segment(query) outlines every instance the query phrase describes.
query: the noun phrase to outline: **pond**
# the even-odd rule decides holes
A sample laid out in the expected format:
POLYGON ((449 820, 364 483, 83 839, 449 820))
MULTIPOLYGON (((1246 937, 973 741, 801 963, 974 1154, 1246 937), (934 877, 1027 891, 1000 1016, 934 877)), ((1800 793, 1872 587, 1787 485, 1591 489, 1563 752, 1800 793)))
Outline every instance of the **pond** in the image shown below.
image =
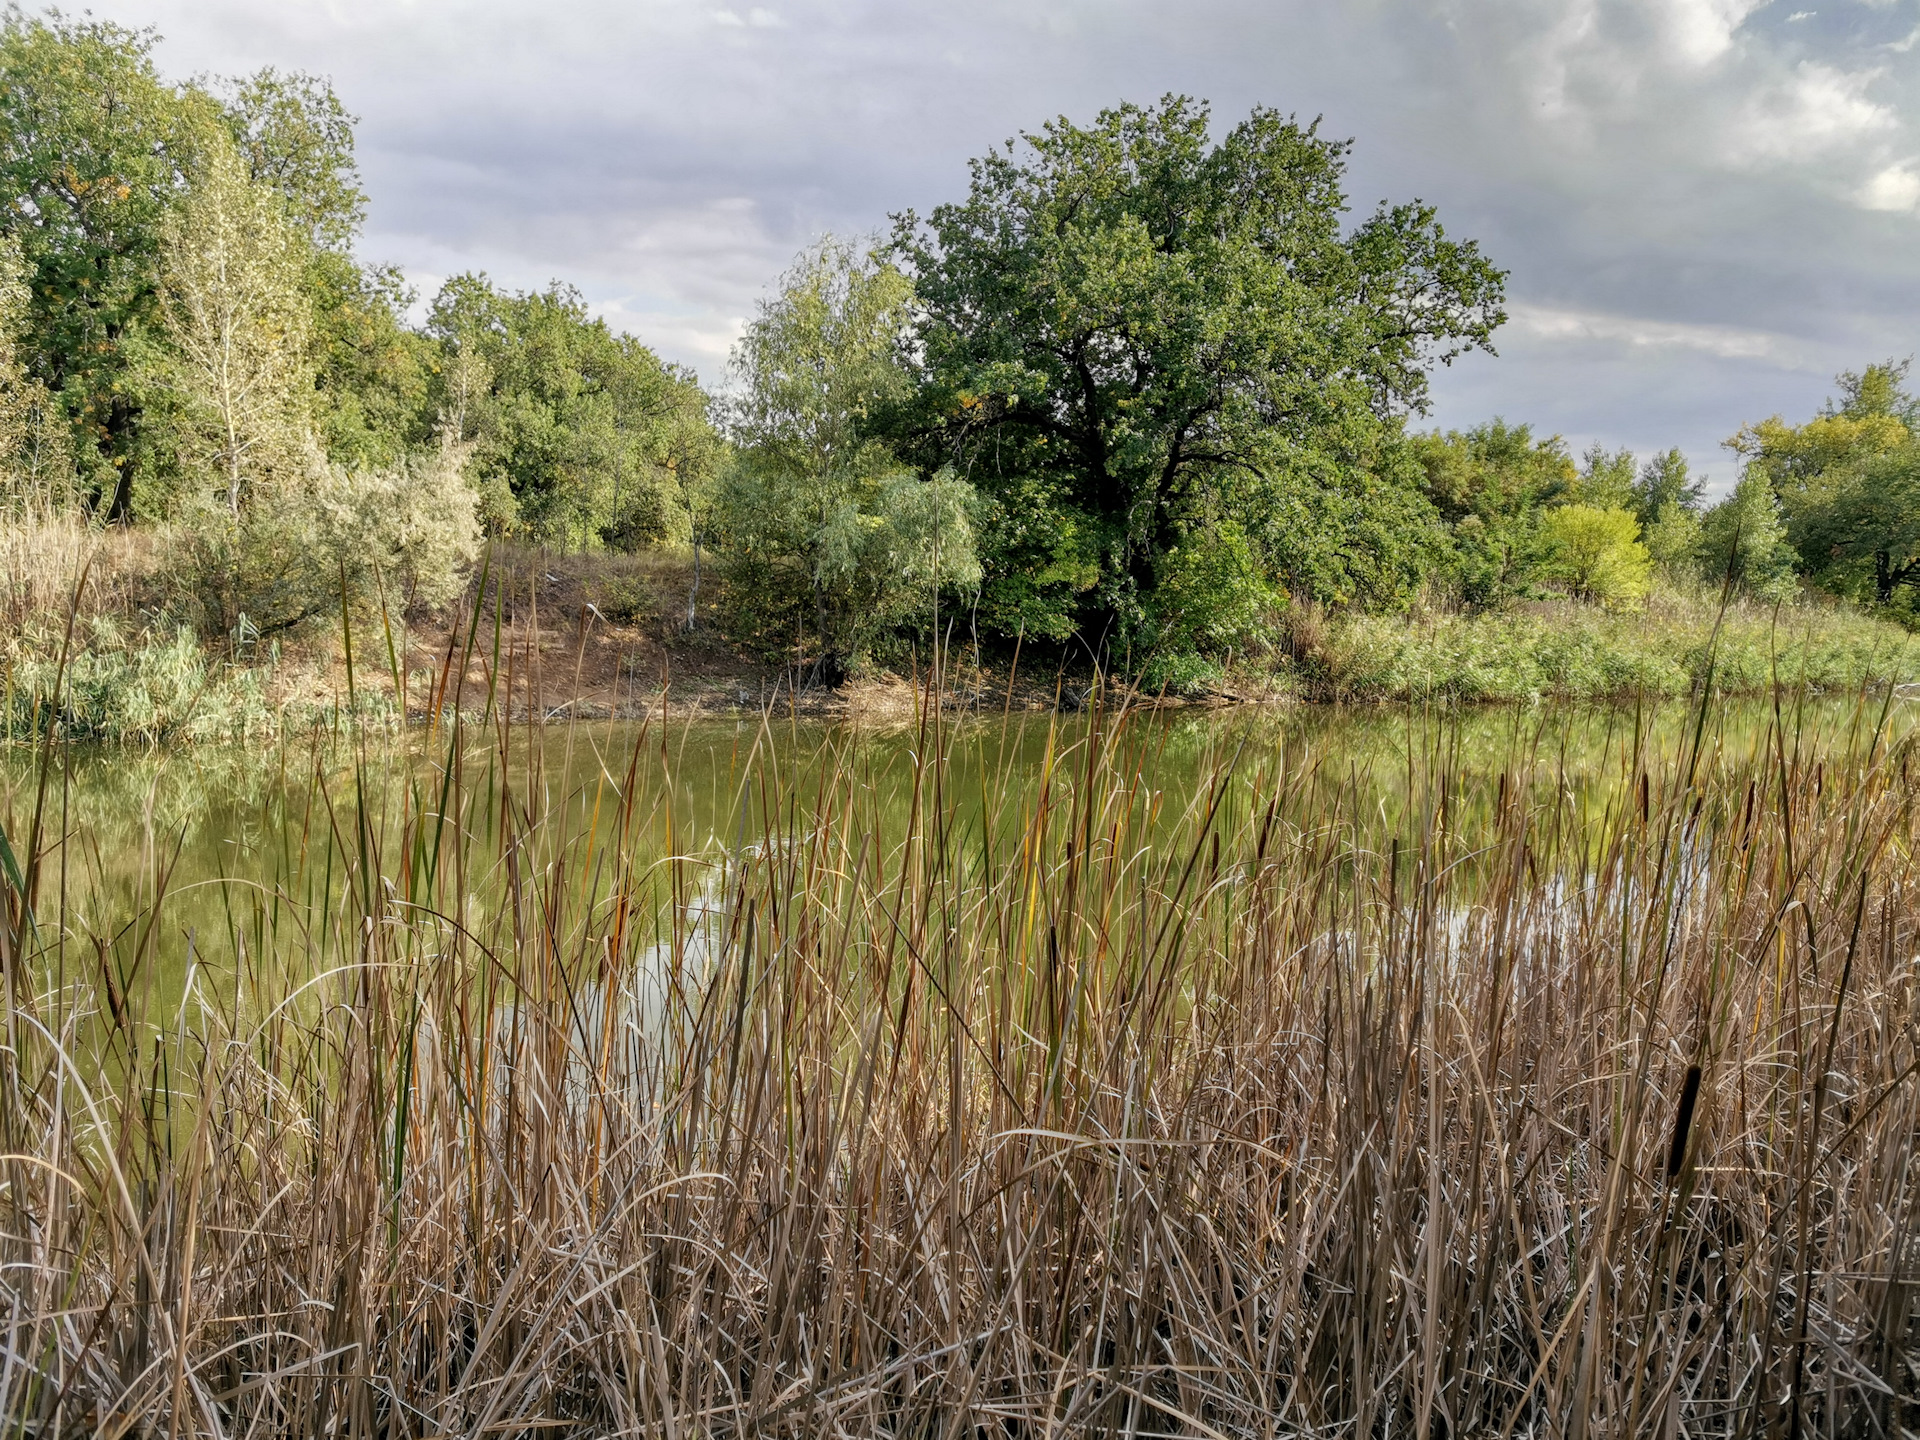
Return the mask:
POLYGON ((1331 829, 1355 852, 1410 845, 1439 831, 1467 866, 1503 803, 1527 803, 1561 835, 1554 853, 1626 802, 1645 771, 1672 780, 1696 753, 1702 766, 1763 764, 1778 751, 1808 762, 1841 762, 1911 734, 1917 710, 1901 697, 1878 696, 1729 702, 1697 707, 1307 708, 1143 711, 1124 717, 1020 714, 881 728, 804 723, 777 716, 624 724, 475 727, 374 742, 308 735, 258 749, 58 750, 44 776, 41 755, 17 749, 0 760, 0 825, 25 861, 40 810, 39 926, 57 931, 61 958, 137 950, 151 982, 170 994, 190 963, 221 964, 289 914, 315 931, 352 886, 380 885, 414 905, 451 905, 470 918, 500 904, 511 879, 543 864, 590 899, 619 884, 671 906, 697 903, 709 883, 669 865, 674 857, 715 874, 729 853, 839 817, 881 849, 932 831, 964 853, 1012 845, 1042 810, 1065 814, 1096 766, 1138 806, 1133 843, 1147 845, 1194 806, 1216 806, 1217 829, 1266 821, 1294 836, 1331 829), (422 899, 424 846, 444 847, 456 831, 466 894, 422 899))

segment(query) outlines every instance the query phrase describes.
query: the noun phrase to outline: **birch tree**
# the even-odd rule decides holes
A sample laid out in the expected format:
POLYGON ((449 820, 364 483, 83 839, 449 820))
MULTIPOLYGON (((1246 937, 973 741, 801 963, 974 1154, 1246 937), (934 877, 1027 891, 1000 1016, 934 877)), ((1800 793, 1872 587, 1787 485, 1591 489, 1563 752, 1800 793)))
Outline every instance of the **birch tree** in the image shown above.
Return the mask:
POLYGON ((187 199, 166 225, 163 244, 164 313, 172 351, 165 379, 182 407, 180 454, 188 469, 217 480, 230 516, 238 518, 250 490, 264 478, 298 469, 310 440, 313 374, 310 350, 311 306, 303 285, 303 242, 288 221, 281 197, 249 180, 242 159, 230 142, 210 144, 204 165, 187 199))

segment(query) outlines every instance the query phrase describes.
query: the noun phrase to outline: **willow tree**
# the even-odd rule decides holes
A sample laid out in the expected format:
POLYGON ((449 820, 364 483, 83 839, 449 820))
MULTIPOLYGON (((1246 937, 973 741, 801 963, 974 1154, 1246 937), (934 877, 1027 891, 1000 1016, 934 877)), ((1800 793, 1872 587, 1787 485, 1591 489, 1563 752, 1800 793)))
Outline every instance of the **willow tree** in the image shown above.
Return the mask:
POLYGON ((169 349, 161 364, 165 384, 178 403, 180 457, 189 472, 216 481, 230 515, 237 518, 251 488, 266 478, 293 473, 305 462, 312 421, 311 301, 303 286, 306 251, 279 195, 249 179, 244 161, 232 144, 218 138, 208 145, 196 183, 164 229, 162 264, 164 312, 169 349))
POLYGON ((924 480, 871 431, 875 415, 911 394, 912 380, 903 363, 911 321, 912 285, 897 268, 854 244, 828 239, 802 254, 749 324, 731 356, 734 387, 727 428, 735 448, 717 507, 738 595, 754 597, 764 611, 805 595, 810 602, 819 676, 835 684, 887 627, 907 620, 945 585, 972 586, 980 578, 971 515, 972 489, 943 471, 924 480))

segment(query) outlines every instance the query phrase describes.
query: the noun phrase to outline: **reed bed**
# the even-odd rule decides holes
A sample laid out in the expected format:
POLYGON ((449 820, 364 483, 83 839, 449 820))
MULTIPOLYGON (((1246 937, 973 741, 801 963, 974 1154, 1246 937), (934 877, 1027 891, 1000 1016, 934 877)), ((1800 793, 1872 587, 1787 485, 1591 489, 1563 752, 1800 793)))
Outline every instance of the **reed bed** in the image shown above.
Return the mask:
POLYGON ((672 732, 559 771, 552 737, 490 719, 436 729, 432 754, 379 800, 377 766, 321 770, 290 826, 309 857, 274 886, 231 887, 225 934, 194 934, 186 978, 162 977, 170 852, 158 834, 135 913, 76 920, 84 836, 52 844, 60 780, 11 829, 0 1241, 0 1412, 19 1435, 1364 1436, 1894 1435, 1914 1423, 1916 931, 1914 756, 1868 700, 1843 738, 1813 745, 1785 707, 1759 737, 1734 743, 1703 712, 1682 746, 1623 739, 1611 799, 1577 802, 1547 755, 1518 746, 1493 797, 1463 794, 1442 731, 1408 755, 1406 813, 1389 824, 1332 753, 1221 748, 1190 795, 1154 785, 1155 727, 1123 712, 1063 723, 1040 771, 962 805, 950 781, 958 749, 992 765, 995 730, 922 717, 910 772, 888 779, 858 744, 828 744, 800 765, 767 734, 743 761, 729 834, 677 833, 672 732))

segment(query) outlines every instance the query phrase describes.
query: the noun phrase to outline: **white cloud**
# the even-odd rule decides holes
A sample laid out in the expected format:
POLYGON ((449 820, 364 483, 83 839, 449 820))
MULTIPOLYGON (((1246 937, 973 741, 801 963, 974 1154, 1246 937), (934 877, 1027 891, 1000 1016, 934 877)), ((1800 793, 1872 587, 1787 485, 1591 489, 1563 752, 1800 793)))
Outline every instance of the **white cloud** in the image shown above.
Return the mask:
POLYGON ((644 297, 626 297, 597 302, 589 308, 596 317, 605 320, 612 329, 640 336, 662 356, 693 365, 710 385, 717 384, 725 374, 728 353, 746 326, 746 316, 691 312, 657 308, 644 297))
POLYGON ((1858 194, 1858 203, 1864 208, 1877 211, 1913 211, 1920 203, 1920 172, 1916 172, 1912 161, 1903 161, 1886 167, 1873 176, 1858 194))
POLYGON ((1666 37, 1676 56, 1695 66, 1704 66, 1718 59, 1733 46, 1735 33, 1746 18, 1761 6, 1766 0, 1650 0, 1649 6, 1656 18, 1664 18, 1666 37))
POLYGON ((1892 107, 1869 98, 1866 91, 1886 74, 1881 68, 1847 71, 1814 61, 1803 61, 1788 75, 1751 93, 1736 118, 1729 150, 1736 161, 1801 161, 1816 158, 1897 128, 1900 120, 1892 107))
POLYGON ((1744 360, 1786 360, 1794 347, 1783 336, 1729 326, 1652 320, 1640 317, 1514 302, 1507 307, 1513 327, 1541 340, 1568 342, 1599 342, 1636 349, 1675 349, 1696 351, 1722 358, 1744 360))
POLYGON ((744 18, 737 12, 729 9, 710 12, 710 16, 714 23, 725 28, 780 28, 783 24, 781 17, 774 11, 760 6, 749 10, 744 18))

